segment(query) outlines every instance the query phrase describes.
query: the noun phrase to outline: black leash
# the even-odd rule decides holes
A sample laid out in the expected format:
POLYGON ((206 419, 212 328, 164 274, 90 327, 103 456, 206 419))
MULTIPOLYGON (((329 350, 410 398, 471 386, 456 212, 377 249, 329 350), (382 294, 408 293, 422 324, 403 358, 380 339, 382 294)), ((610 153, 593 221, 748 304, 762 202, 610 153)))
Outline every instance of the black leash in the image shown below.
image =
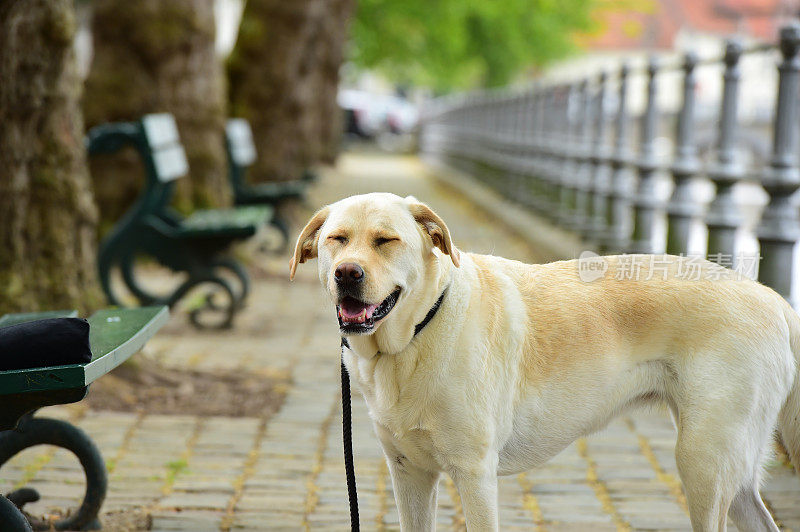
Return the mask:
MULTIPOLYGON (((352 415, 350 381, 349 376, 343 360, 344 348, 350 348, 347 338, 341 337, 341 344, 342 355, 341 362, 342 421, 343 427, 343 448, 350 512, 351 532, 360 532, 360 526, 357 491, 355 476, 352 446, 352 415)), ((443 302, 447 289, 445 289, 422 321, 415 326, 414 337, 432 320, 443 302)))
MULTIPOLYGON (((359 532, 360 528, 357 494, 352 446, 351 396, 349 375, 342 358, 341 363, 342 418, 343 430, 343 444, 347 486, 350 510, 351 528, 352 532, 359 532)), ((345 347, 350 347, 346 339, 342 337, 342 354, 345 347)))

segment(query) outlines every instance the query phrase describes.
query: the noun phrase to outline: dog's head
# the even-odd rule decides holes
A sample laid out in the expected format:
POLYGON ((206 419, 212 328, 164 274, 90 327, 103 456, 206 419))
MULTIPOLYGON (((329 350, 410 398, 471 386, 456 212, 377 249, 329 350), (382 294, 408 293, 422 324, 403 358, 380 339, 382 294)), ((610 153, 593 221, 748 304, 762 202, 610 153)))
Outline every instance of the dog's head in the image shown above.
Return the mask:
POLYGON ((294 277, 298 264, 318 256, 319 278, 336 304, 341 334, 371 334, 403 306, 414 304, 415 296, 425 293, 441 259, 441 254, 446 254, 455 266, 459 266, 459 252, 453 245, 448 228, 439 216, 426 205, 411 197, 403 198, 389 193, 375 193, 350 197, 325 207, 316 213, 300 233, 290 265, 290 279, 294 277))

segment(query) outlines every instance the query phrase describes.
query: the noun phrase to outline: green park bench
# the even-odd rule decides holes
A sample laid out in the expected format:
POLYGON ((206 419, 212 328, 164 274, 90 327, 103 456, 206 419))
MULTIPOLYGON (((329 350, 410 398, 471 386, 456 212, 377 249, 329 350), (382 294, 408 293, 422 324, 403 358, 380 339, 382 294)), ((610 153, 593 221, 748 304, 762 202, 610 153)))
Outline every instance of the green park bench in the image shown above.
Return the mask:
POLYGON ((98 264, 101 285, 110 303, 121 307, 125 303, 114 292, 111 280, 112 271, 119 269, 124 284, 141 305, 165 304, 172 307, 199 284, 214 284, 219 289, 207 293, 203 301, 190 312, 191 322, 198 327, 229 327, 237 311, 241 309, 249 290, 249 279, 245 268, 230 255, 229 248, 233 242, 250 238, 273 217, 274 209, 270 206, 253 206, 224 209, 198 210, 185 218, 170 207, 176 179, 187 175, 188 166, 175 121, 170 113, 146 115, 138 122, 104 124, 92 128, 87 137, 89 155, 115 152, 126 146, 133 146, 143 161, 146 175, 145 186, 139 198, 110 232, 100 245, 98 264), (186 279, 169 294, 155 294, 143 287, 137 279, 135 271, 136 259, 142 256, 149 257, 177 273, 186 273, 186 279), (227 299, 227 305, 220 304, 215 296, 221 292, 227 299), (203 316, 212 316, 210 324, 203 316))
POLYGON ((280 204, 288 200, 304 200, 306 189, 309 183, 315 179, 314 174, 309 171, 304 172, 302 178, 291 181, 248 184, 246 178, 247 170, 256 161, 257 155, 250 125, 246 119, 237 118, 228 120, 226 127, 226 149, 228 157, 229 175, 234 197, 234 203, 239 206, 254 205, 268 205, 276 208, 276 214, 272 221, 273 225, 280 231, 284 239, 284 243, 288 243, 290 236, 289 224, 280 215, 278 208, 280 204))
MULTIPOLYGON (((59 446, 72 452, 79 460, 86 476, 86 489, 82 503, 76 511, 53 523, 32 519, 31 523, 36 530, 82 530, 99 528, 98 515, 107 491, 106 465, 98 449, 85 432, 66 421, 34 416, 35 411, 45 406, 78 402, 85 397, 90 384, 112 370, 141 349, 144 345, 168 319, 168 309, 162 306, 128 309, 107 309, 96 312, 89 319, 89 342, 93 359, 87 363, 16 370, 0 371, 0 400, 3 406, 0 416, 0 466, 26 448, 44 444, 59 446)), ((18 522, 20 513, 8 501, 21 509, 24 504, 38 500, 39 494, 31 488, 21 488, 7 495, 7 500, 0 499, 0 524, 18 522)), ((24 322, 57 317, 76 317, 76 311, 53 311, 38 313, 5 315, 0 318, 0 329, 24 322)), ((18 527, 8 530, 26 530, 18 527)))

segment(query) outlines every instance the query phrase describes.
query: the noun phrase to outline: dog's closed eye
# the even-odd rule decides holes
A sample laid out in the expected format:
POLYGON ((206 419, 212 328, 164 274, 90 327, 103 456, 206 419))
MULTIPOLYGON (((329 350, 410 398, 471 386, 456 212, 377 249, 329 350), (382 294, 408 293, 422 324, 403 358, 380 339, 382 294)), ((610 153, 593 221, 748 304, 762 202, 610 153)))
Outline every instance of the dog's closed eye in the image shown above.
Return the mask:
POLYGON ((374 241, 375 246, 380 246, 389 242, 395 241, 399 241, 400 239, 396 237, 377 237, 374 241))
POLYGON ((344 236, 340 235, 332 235, 328 237, 328 240, 332 240, 336 241, 340 243, 346 243, 348 239, 344 236))

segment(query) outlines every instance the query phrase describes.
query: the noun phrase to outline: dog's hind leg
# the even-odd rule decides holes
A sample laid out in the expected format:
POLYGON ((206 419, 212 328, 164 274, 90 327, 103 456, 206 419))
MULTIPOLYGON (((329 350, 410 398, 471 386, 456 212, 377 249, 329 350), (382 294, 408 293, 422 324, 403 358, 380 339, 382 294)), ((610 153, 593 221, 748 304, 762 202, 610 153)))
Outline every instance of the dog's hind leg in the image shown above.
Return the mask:
POLYGON ((768 449, 779 412, 788 393, 790 372, 793 368, 783 339, 755 335, 753 340, 756 346, 744 344, 727 347, 725 355, 696 353, 686 357, 676 364, 675 378, 671 380, 668 394, 676 403, 678 414, 678 440, 676 446, 676 461, 685 489, 694 532, 724 532, 729 511, 732 518, 746 523, 742 530, 774 530, 774 526, 758 496, 758 481, 762 463, 768 449))
MULTIPOLYGON (((698 394, 695 389, 683 395, 678 406, 678 438, 675 450, 677 467, 685 490, 692 526, 694 532, 725 532, 729 508, 743 485, 750 485, 759 466, 764 436, 754 429, 751 409, 738 410, 725 398, 711 398, 704 394, 698 394)), ((743 497, 740 502, 745 505, 749 500, 743 497)), ((736 511, 741 510, 745 506, 739 506, 736 511)))
MULTIPOLYGON (((769 430, 757 440, 762 446, 753 468, 752 477, 742 485, 735 495, 729 510, 729 516, 736 525, 739 530, 758 532, 778 532, 779 530, 768 511, 759 493, 760 480, 763 463, 771 452, 770 448, 772 435, 769 430)), ((759 434, 754 431, 754 436, 759 434)))
POLYGON ((676 448, 676 461, 686 494, 692 526, 694 532, 725 532, 728 509, 735 495, 743 475, 734 458, 735 450, 716 448, 706 433, 689 434, 684 427, 680 432, 676 448))
POLYGON ((729 514, 731 518, 739 530, 751 532, 779 532, 779 529, 773 520, 765 506, 755 486, 743 486, 736 494, 730 507, 729 514))
POLYGON ((759 478, 762 463, 767 451, 778 408, 771 400, 756 401, 747 408, 718 398, 701 402, 696 399, 685 409, 680 409, 678 440, 676 446, 676 461, 685 490, 694 532, 725 532, 727 515, 731 517, 740 530, 759 532, 778 530, 758 494, 759 478))

